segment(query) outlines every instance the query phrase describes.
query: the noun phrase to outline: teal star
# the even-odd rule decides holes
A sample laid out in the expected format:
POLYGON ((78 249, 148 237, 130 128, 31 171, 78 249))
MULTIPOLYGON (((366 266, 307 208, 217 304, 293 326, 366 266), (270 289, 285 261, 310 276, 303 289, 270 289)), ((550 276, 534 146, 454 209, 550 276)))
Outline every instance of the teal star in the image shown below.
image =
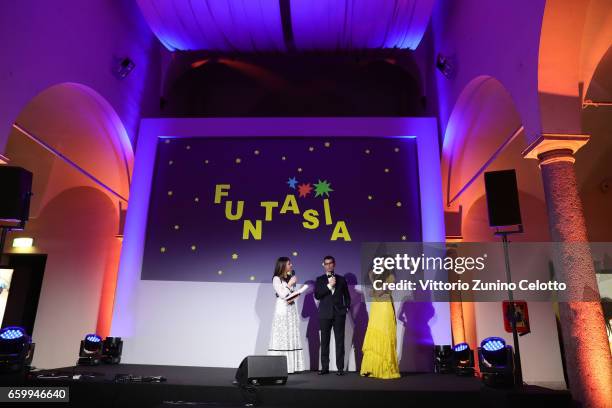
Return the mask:
POLYGON ((290 178, 289 179, 287 182, 290 188, 295 189, 298 182, 296 178, 294 177, 290 178))
POLYGON ((327 180, 322 181, 319 179, 318 183, 314 184, 315 190, 315 197, 327 195, 328 197, 330 192, 335 191, 330 187, 331 183, 327 182, 327 180))

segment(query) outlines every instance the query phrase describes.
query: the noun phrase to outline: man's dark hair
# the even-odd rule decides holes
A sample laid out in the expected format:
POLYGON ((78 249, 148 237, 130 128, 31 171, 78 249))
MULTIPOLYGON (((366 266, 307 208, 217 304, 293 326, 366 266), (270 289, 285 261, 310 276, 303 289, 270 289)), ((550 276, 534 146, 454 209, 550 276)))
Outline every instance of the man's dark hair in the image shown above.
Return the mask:
POLYGON ((331 260, 334 264, 335 262, 335 258, 333 257, 334 256, 328 255, 323 258, 323 262, 327 261, 325 260, 331 260))

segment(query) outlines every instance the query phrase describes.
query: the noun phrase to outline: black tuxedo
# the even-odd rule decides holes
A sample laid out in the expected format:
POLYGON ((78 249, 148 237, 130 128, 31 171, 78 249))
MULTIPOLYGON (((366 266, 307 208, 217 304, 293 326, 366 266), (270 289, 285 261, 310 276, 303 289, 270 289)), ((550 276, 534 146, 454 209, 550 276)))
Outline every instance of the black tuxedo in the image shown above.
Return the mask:
POLYGON ((336 348, 336 361, 337 369, 341 371, 344 369, 344 335, 346 314, 350 308, 350 302, 351 300, 346 279, 340 275, 335 274, 336 282, 333 292, 328 287, 328 276, 325 274, 318 277, 316 281, 314 295, 316 299, 320 301, 318 311, 321 334, 321 361, 323 370, 329 370, 329 346, 332 327, 334 331, 335 344, 336 348))

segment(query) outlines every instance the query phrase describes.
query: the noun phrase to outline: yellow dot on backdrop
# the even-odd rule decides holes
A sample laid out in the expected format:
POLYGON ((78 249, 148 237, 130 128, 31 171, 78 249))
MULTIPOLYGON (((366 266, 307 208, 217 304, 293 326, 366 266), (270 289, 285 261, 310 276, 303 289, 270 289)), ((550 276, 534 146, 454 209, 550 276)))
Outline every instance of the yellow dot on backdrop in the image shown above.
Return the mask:
POLYGON ((387 168, 385 168, 384 171, 385 173, 389 173, 390 170, 387 168))
POLYGON ((330 142, 325 142, 324 145, 326 147, 330 147, 330 142))
POLYGON ((297 170, 298 172, 302 172, 302 168, 298 168, 297 170))
POLYGON ((174 225, 174 229, 177 230, 181 227, 178 225, 174 225))
POLYGON ((394 150, 395 152, 399 152, 400 149, 396 147, 394 150))
POLYGON ((223 273, 222 269, 221 271, 220 269, 217 273, 219 274, 217 275, 222 275, 223 273))
POLYGON ((370 149, 366 149, 365 152, 366 154, 370 154, 370 149))
POLYGON ((240 158, 236 158, 235 161, 235 163, 240 164, 241 163, 241 159, 240 158))
POLYGON ((296 251, 295 251, 291 254, 294 256, 298 256, 298 252, 296 251))
POLYGON ((309 149, 310 152, 313 152, 314 151, 314 147, 310 146, 309 149))
POLYGON ((368 200, 372 200, 373 198, 373 196, 372 195, 368 195, 368 200))
POLYGON ((401 238, 401 239, 405 241, 407 238, 404 234, 401 238))
POLYGON ((195 197, 194 200, 195 202, 199 202, 199 197, 195 197))
POLYGON ((173 160, 170 160, 169 163, 169 165, 172 165, 173 164, 173 160))
POLYGON ((187 145, 186 148, 188 150, 190 150, 191 146, 189 145, 187 145))
POLYGON ((238 258, 238 254, 234 253, 235 254, 231 254, 233 255, 231 256, 233 260, 239 259, 238 258))
POLYGON ((192 251, 195 251, 196 250, 196 246, 194 245, 192 245, 191 248, 192 251))
POLYGON ((250 280, 253 281, 255 280, 255 276, 250 276, 250 280))
POLYGON ((284 162, 286 160, 286 156, 282 156, 283 157, 281 158, 284 162))
POLYGON ((172 196, 173 195, 173 191, 171 190, 169 190, 167 194, 169 195, 167 196, 172 196))
POLYGON ((399 200, 397 203, 396 201, 396 206, 399 207, 403 206, 402 205, 402 204, 399 200))
POLYGON ((165 253, 166 252, 166 248, 165 247, 161 247, 160 250, 161 253, 165 253))
POLYGON ((204 164, 209 164, 209 160, 204 160, 204 164))
POLYGON ((255 155, 259 155, 260 153, 260 151, 259 150, 255 150, 254 153, 255 155))

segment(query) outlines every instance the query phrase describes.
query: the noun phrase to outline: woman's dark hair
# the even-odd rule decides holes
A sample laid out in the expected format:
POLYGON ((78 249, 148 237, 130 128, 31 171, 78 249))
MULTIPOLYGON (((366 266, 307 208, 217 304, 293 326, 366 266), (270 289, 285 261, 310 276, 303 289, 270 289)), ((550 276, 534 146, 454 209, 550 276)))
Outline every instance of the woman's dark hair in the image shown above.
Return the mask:
POLYGON ((276 265, 275 265, 273 277, 278 276, 282 279, 284 279, 283 275, 282 277, 284 271, 287 264, 290 260, 288 257, 279 257, 276 262, 276 265))

